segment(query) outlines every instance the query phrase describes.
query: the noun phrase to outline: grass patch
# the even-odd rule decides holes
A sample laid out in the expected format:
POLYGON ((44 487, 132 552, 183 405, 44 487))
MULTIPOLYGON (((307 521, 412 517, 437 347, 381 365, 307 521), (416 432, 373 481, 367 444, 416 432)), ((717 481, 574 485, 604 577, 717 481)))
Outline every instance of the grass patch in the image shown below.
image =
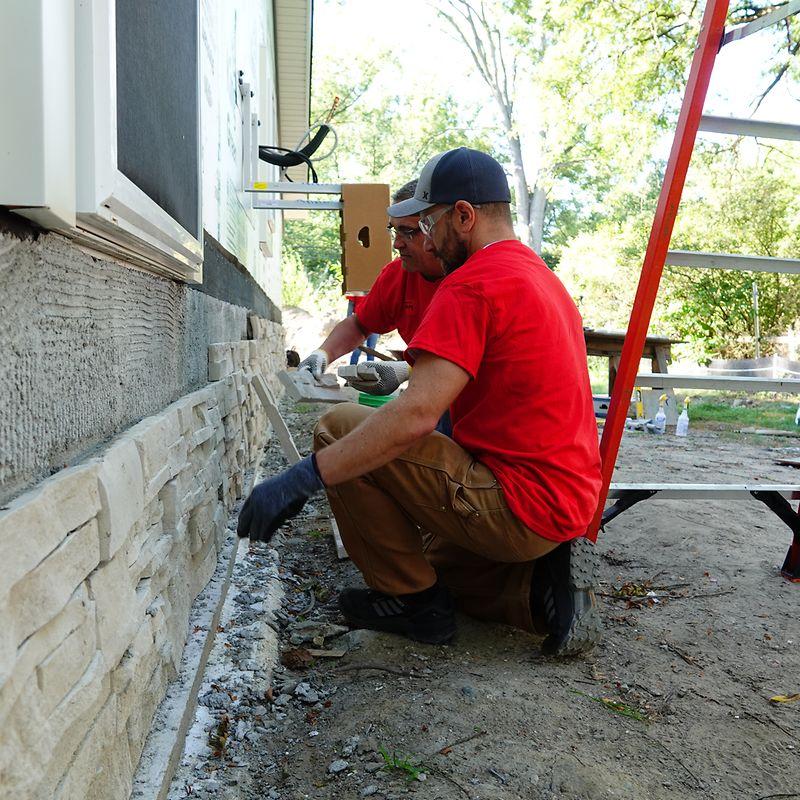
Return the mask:
POLYGON ((571 689, 573 693, 591 700, 602 705, 610 711, 617 714, 644 722, 649 722, 649 718, 640 711, 622 702, 603 697, 597 697, 577 690, 571 689))
POLYGON ((797 408, 796 404, 784 401, 766 400, 755 400, 752 405, 732 406, 732 399, 710 396, 701 398, 695 398, 689 408, 690 419, 694 422, 709 422, 728 427, 744 427, 767 428, 800 432, 800 428, 793 423, 797 408))
POLYGON ((411 756, 405 756, 398 754, 393 750, 390 754, 386 748, 381 745, 378 750, 385 763, 383 769, 390 771, 400 772, 405 774, 409 779, 418 780, 420 775, 424 770, 418 765, 412 763, 411 756))

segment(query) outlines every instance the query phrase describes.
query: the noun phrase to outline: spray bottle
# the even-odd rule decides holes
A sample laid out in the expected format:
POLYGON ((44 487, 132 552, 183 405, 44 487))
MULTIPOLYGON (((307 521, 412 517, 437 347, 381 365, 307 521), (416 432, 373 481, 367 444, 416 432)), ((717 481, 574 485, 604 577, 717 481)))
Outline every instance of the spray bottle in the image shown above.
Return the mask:
POLYGON ((659 434, 664 434, 666 430, 666 415, 664 409, 664 405, 667 400, 667 394, 662 394, 659 399, 659 407, 654 419, 654 433, 659 434))
POLYGON ((644 419, 644 410, 642 394, 642 389, 639 387, 634 387, 635 401, 635 405, 636 419, 644 419))
POLYGON ((683 410, 678 418, 675 432, 676 436, 686 437, 688 434, 689 424, 688 407, 690 400, 688 396, 684 398, 683 410))

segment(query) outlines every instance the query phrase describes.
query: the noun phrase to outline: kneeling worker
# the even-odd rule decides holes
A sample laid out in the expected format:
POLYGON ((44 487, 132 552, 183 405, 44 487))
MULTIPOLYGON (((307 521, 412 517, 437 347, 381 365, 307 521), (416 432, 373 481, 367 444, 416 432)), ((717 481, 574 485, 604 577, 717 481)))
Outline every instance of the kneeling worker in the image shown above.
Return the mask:
POLYGON ((415 365, 407 390, 394 401, 376 410, 345 403, 322 416, 315 432, 315 453, 281 474, 256 486, 241 510, 238 535, 264 541, 315 492, 325 488, 346 548, 369 588, 345 590, 338 600, 349 625, 398 633, 423 642, 448 643, 455 632, 454 600, 465 613, 545 635, 544 652, 571 655, 589 649, 600 637, 601 626, 593 589, 598 567, 594 546, 583 536, 596 507, 600 485, 600 460, 581 318, 563 285, 534 252, 515 239, 510 212, 510 194, 503 168, 488 155, 463 147, 434 156, 423 168, 414 197, 389 207, 392 218, 423 214, 418 224, 447 271, 406 352, 415 365), (449 406, 453 425, 452 439, 431 431, 449 406))
MULTIPOLYGON (((441 262, 424 245, 424 237, 418 226, 419 213, 398 216, 390 215, 388 228, 393 237, 394 248, 398 251, 399 257, 384 267, 367 295, 359 304, 355 313, 340 321, 321 345, 299 364, 299 368, 308 370, 317 378, 324 372, 328 364, 361 344, 368 332, 382 334, 397 329, 406 344, 410 342, 444 274, 441 262)), ((409 378, 409 364, 405 361, 382 362, 376 361, 370 365, 378 375, 378 381, 360 381, 354 378, 347 381, 348 385, 373 395, 389 395, 409 378)), ((417 181, 412 181, 399 189, 392 198, 395 205, 413 197, 417 181)))

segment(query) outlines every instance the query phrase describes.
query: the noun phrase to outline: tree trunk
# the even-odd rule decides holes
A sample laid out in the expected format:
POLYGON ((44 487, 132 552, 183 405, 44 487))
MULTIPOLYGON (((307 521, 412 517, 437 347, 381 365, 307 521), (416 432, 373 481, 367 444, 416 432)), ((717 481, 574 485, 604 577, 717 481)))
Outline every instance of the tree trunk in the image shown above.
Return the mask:
POLYGON ((517 232, 522 242, 530 247, 533 247, 531 240, 531 213, 530 198, 526 179, 521 146, 519 136, 513 133, 509 126, 506 128, 512 157, 515 193, 515 207, 517 219, 517 232))
POLYGON ((547 196, 545 190, 538 185, 534 189, 531 196, 529 215, 530 247, 538 254, 540 254, 542 245, 544 223, 547 201, 547 196))

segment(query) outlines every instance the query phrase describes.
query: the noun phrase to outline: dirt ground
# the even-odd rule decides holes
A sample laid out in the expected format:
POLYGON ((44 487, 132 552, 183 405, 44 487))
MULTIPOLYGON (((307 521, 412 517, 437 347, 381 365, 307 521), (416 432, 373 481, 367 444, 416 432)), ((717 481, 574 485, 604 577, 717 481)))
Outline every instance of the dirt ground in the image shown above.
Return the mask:
MULTIPOLYGON (((612 522, 598 540, 602 565, 600 593, 606 631, 602 644, 588 657, 562 661, 540 656, 538 639, 519 631, 460 618, 457 641, 449 647, 426 646, 389 635, 366 632, 343 633, 335 596, 342 587, 362 584, 352 563, 335 558, 326 501, 313 502, 275 541, 285 596, 272 624, 280 627, 282 663, 251 686, 225 714, 236 734, 209 756, 182 793, 239 800, 321 798, 470 798, 474 800, 547 799, 775 798, 800 797, 800 702, 770 703, 771 696, 800 693, 800 585, 784 581, 778 572, 791 538, 785 526, 759 502, 645 501, 612 522), (308 649, 333 651, 334 657, 308 655, 308 649)), ((694 429, 687 440, 626 432, 615 480, 683 482, 798 482, 800 471, 774 465, 776 457, 800 457, 800 439, 771 439, 694 429)), ((300 450, 307 450, 314 421, 325 408, 301 405, 286 410, 300 450)), ((284 463, 274 440, 266 454, 269 467, 278 471, 284 463)))

